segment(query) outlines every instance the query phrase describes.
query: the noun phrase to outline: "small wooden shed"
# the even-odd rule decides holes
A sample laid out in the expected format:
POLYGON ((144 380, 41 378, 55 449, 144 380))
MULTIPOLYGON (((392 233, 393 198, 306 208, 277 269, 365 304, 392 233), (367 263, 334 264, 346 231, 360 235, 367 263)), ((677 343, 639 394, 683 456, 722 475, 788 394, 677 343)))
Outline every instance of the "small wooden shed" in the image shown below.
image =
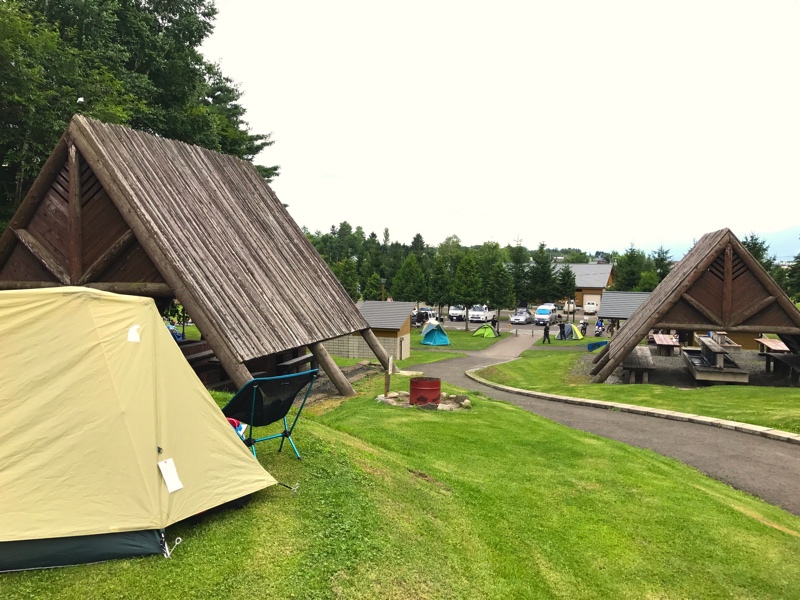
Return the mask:
POLYGON ((754 337, 762 333, 776 333, 793 352, 800 352, 800 312, 778 285, 729 229, 722 229, 704 235, 639 307, 598 356, 591 372, 596 383, 603 382, 653 328, 698 331, 712 331, 723 330, 729 333, 745 333, 754 337))
MULTIPOLYGON (((397 360, 409 358, 411 353, 411 312, 415 305, 413 302, 364 301, 359 307, 360 312, 370 325, 371 329, 387 353, 397 360)), ((370 358, 374 355, 361 336, 356 333, 325 342, 325 346, 328 350, 336 355, 351 358, 370 358)))
POLYGON ((154 298, 161 311, 176 298, 185 307, 235 387, 245 384, 256 373, 274 374, 278 364, 310 351, 342 393, 352 393, 352 388, 325 351, 322 341, 358 332, 388 369, 388 356, 341 285, 253 165, 234 157, 122 127, 75 116, 0 239, 0 289, 77 285, 154 298))

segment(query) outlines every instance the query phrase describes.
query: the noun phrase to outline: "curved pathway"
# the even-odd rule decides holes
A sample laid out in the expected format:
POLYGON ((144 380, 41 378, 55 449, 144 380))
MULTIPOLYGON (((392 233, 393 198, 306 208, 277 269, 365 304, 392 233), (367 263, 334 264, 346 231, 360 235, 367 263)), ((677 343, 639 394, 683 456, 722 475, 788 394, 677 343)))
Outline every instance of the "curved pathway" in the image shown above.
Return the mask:
POLYGON ((528 336, 510 336, 483 351, 471 353, 467 357, 420 365, 416 370, 469 390, 476 390, 489 397, 507 401, 536 414, 567 426, 651 450, 676 459, 734 487, 752 494, 800 516, 800 445, 773 440, 731 430, 686 422, 545 400, 491 388, 467 377, 464 371, 513 359, 531 346, 533 339, 528 336))

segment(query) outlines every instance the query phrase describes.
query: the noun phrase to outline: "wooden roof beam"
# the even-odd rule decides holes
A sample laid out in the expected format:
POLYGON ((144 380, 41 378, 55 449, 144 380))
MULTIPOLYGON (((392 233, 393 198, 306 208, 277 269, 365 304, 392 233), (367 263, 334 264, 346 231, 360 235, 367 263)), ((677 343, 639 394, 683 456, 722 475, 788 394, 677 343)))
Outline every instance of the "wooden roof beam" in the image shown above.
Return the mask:
POLYGON ((81 158, 74 144, 70 142, 68 152, 68 165, 69 181, 68 204, 69 236, 68 247, 70 284, 79 284, 83 270, 82 221, 81 198, 81 158))
POLYGON ((772 304, 777 300, 775 296, 769 296, 763 299, 758 303, 735 313, 730 317, 729 324, 730 322, 729 328, 735 327, 757 314, 772 304))
POLYGON ((60 172, 67 158, 66 133, 61 138, 20 205, 9 222, 7 227, 0 238, 0 266, 4 265, 10 256, 18 239, 13 232, 17 229, 26 227, 32 218, 53 182, 60 172))
POLYGON ((60 263, 53 253, 43 245, 31 234, 26 229, 19 229, 13 230, 18 241, 22 243, 43 265, 52 274, 58 279, 61 284, 66 285, 70 285, 70 275, 64 267, 60 263))
POLYGON ((679 296, 697 311, 711 322, 716 324, 715 327, 722 327, 722 321, 715 315, 710 312, 707 307, 700 303, 687 292, 682 294, 679 296))
POLYGON ((88 267, 79 280, 79 285, 85 285, 86 283, 96 279, 122 254, 131 246, 136 239, 134 232, 129 229, 121 236, 96 260, 88 267))

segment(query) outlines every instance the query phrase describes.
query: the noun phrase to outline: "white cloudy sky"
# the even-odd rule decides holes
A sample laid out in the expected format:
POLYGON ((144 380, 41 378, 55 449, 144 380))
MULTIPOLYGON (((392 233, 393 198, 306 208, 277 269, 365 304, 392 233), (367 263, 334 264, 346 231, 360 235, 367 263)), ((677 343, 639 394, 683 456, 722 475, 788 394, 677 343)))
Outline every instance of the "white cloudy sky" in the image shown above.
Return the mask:
POLYGON ((631 244, 648 251, 662 243, 680 256, 702 233, 729 226, 740 238, 754 231, 771 241, 773 232, 793 228, 793 241, 800 231, 796 210, 800 189, 800 3, 796 1, 674 0, 669 2, 617 1, 353 1, 217 0, 216 31, 202 49, 240 86, 252 131, 272 134, 276 144, 259 155, 258 163, 282 167, 273 187, 299 224, 322 232, 344 220, 380 235, 387 226, 393 240, 409 243, 417 232, 433 246, 454 233, 469 245, 490 241, 585 249, 622 251, 631 244))

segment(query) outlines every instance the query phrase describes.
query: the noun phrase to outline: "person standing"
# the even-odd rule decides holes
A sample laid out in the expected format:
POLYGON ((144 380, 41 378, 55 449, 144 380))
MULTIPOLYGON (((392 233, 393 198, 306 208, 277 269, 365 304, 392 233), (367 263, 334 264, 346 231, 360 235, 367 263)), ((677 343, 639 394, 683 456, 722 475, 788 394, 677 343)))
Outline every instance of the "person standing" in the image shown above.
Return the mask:
POLYGON ((499 336, 500 334, 498 328, 498 320, 496 314, 493 314, 491 320, 491 326, 495 334, 495 335, 499 336))
POLYGON ((550 327, 549 322, 545 323, 543 331, 543 340, 542 344, 547 343, 551 344, 550 334, 549 336, 550 327))

